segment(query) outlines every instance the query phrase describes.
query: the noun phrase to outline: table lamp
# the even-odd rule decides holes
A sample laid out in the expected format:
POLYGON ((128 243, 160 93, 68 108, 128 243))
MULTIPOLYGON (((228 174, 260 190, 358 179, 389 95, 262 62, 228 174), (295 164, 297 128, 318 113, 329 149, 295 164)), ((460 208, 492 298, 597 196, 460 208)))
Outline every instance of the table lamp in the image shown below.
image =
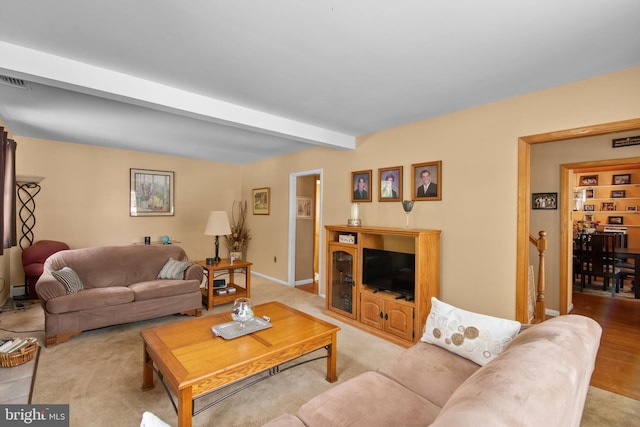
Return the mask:
POLYGON ((220 261, 219 252, 219 235, 227 235, 231 234, 231 231, 228 219, 227 213, 224 211, 214 211, 210 212, 204 234, 207 235, 215 235, 215 255, 214 262, 216 263, 220 261))

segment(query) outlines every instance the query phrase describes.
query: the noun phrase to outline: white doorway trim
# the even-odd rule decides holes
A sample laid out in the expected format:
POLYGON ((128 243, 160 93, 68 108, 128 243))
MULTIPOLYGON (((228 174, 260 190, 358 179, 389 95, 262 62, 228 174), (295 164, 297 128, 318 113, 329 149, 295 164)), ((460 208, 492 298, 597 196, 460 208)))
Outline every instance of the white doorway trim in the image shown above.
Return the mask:
POLYGON ((317 220, 320 232, 319 251, 318 256, 319 260, 318 285, 318 292, 323 278, 324 252, 324 248, 322 236, 323 224, 322 216, 323 192, 323 169, 315 169, 311 170, 291 173, 289 177, 289 230, 288 253, 288 286, 295 286, 295 264, 296 242, 296 206, 297 178, 303 176, 318 175, 320 183, 319 185, 318 210, 319 214, 317 220))

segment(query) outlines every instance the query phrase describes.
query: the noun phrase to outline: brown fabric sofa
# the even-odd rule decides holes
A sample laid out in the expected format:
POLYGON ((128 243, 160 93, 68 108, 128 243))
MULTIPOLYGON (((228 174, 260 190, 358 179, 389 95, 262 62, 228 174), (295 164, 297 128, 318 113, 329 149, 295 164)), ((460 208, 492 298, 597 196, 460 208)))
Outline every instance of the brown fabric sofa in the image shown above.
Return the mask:
POLYGON ((265 425, 270 427, 379 426, 489 426, 493 427, 533 426, 558 427, 579 426, 601 336, 601 328, 594 320, 582 316, 568 315, 558 317, 528 328, 515 337, 503 352, 483 367, 433 344, 420 342, 405 351, 395 360, 373 372, 367 372, 336 386, 312 399, 301 407, 296 415, 284 414, 265 425))
POLYGON ((97 247, 60 251, 47 258, 43 274, 36 283, 36 290, 45 314, 45 334, 47 347, 67 340, 83 331, 102 327, 148 319, 178 313, 200 316, 202 308, 200 286, 203 276, 203 268, 196 264, 190 265, 184 272, 183 279, 156 279, 159 273, 169 258, 179 261, 189 261, 183 249, 174 245, 132 245, 124 246, 97 247), (68 294, 65 286, 51 274, 69 266, 82 281, 83 289, 75 293, 68 294))

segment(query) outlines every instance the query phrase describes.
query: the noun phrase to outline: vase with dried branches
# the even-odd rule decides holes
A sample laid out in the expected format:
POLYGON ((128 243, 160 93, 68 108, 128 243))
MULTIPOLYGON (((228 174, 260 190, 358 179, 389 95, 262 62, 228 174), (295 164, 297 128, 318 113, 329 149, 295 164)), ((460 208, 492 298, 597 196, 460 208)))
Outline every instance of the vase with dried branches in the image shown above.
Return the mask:
POLYGON ((244 258, 248 244, 251 239, 250 231, 246 224, 246 218, 248 209, 247 205, 247 201, 241 202, 243 201, 236 202, 234 201, 232 206, 231 225, 231 234, 226 236, 225 236, 228 252, 236 258, 244 258))

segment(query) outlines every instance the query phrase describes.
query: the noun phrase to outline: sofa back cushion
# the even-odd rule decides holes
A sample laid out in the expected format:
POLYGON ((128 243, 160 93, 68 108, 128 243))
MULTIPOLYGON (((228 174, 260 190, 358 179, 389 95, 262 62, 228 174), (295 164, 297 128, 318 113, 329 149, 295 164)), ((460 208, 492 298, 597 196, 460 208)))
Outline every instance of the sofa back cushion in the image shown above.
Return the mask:
POLYGON ((433 426, 475 425, 502 426, 560 426, 564 427, 579 426, 601 336, 601 327, 593 320, 583 316, 566 315, 554 318, 529 328, 518 335, 500 355, 469 377, 453 394, 442 409, 433 426))
POLYGON ((78 249, 59 252, 49 257, 45 264, 45 270, 54 271, 69 267, 73 269, 81 279, 85 289, 110 287, 115 286, 125 286, 144 281, 155 280, 158 274, 169 258, 181 261, 187 261, 187 255, 181 247, 173 245, 131 245, 127 246, 109 246, 78 249))

